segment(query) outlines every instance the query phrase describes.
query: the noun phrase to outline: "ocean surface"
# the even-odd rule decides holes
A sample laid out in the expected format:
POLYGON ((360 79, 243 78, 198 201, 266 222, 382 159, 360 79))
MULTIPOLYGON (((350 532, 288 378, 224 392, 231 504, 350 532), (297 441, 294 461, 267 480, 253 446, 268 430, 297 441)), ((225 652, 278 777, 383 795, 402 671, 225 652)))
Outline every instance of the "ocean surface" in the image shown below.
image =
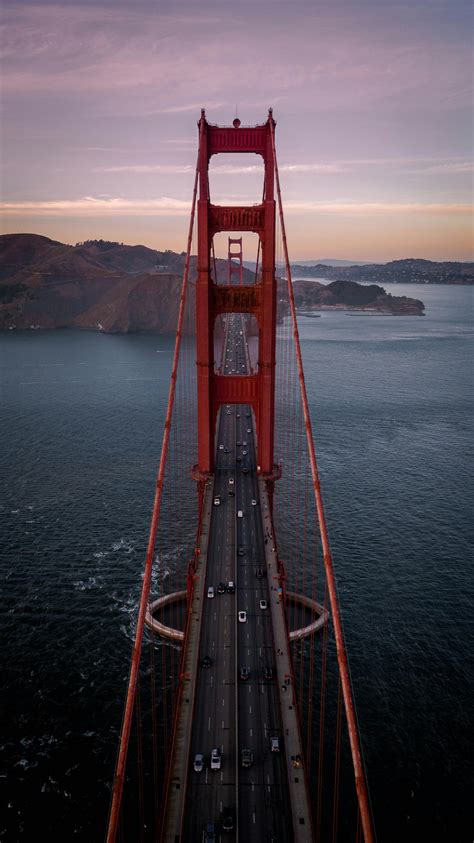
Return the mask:
MULTIPOLYGON (((426 317, 402 317, 324 312, 321 318, 299 318, 308 392, 375 822, 379 843, 434 840, 462 843, 473 840, 472 781, 473 611, 472 534, 473 288, 417 285, 385 285, 394 294, 421 298, 426 304, 426 317)), ((100 841, 104 838, 130 652, 161 443, 174 337, 150 335, 111 336, 73 331, 0 333, 0 541, 3 728, 0 749, 1 820, 0 840, 100 841)))

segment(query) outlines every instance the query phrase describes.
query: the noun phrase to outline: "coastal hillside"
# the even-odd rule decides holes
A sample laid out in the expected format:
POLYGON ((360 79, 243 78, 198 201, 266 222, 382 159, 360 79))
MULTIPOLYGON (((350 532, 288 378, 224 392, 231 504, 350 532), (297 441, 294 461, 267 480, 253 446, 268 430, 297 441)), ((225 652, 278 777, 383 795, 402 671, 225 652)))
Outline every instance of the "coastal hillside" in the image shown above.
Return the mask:
POLYGON ((310 266, 306 264, 292 264, 293 277, 297 278, 299 274, 306 277, 321 278, 332 280, 344 280, 376 284, 399 283, 456 284, 474 284, 474 263, 450 262, 437 262, 421 259, 408 258, 394 261, 384 264, 330 266, 321 263, 310 266))
MULTIPOLYGON (((162 252, 140 245, 134 246, 101 240, 84 242, 71 246, 35 234, 9 234, 0 237, 0 329, 49 329, 69 327, 115 332, 152 331, 173 332, 176 327, 185 255, 166 250, 162 252)), ((295 280, 294 287, 297 306, 305 311, 330 308, 366 310, 396 315, 401 314, 422 315, 424 304, 418 300, 392 296, 376 285, 368 287, 341 280, 325 286, 315 281, 295 280)), ((227 278, 227 261, 218 259, 216 263, 217 280, 224 284, 227 278)), ((192 256, 190 267, 190 296, 194 296, 194 281, 196 274, 196 258, 192 256)), ((244 284, 254 283, 254 272, 244 269, 244 284)), ((283 318, 285 309, 279 308, 279 317, 283 318)))

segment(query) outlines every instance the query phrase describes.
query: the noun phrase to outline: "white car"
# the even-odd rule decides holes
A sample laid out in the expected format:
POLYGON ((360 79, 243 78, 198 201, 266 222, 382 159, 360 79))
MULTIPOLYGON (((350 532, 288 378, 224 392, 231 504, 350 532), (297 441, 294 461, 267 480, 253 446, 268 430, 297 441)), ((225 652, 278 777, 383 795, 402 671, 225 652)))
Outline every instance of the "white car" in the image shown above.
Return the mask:
POLYGON ((261 599, 260 602, 260 609, 264 610, 267 609, 267 602, 265 599, 261 599))
POLYGON ((194 764, 194 771, 198 772, 202 772, 204 764, 203 761, 204 761, 203 756, 202 754, 197 754, 195 755, 194 764))
POLYGON ((246 611, 239 611, 238 614, 238 621, 242 623, 246 622, 247 620, 247 615, 246 611))
POLYGON ((223 444, 219 444, 219 450, 223 450, 224 449, 224 445, 223 444))
POLYGON ((253 498, 251 502, 252 506, 256 506, 257 505, 257 501, 254 499, 253 498))
POLYGON ((234 485, 234 479, 235 478, 231 477, 229 479, 229 485, 234 485))
POLYGON ((211 751, 211 770, 219 770, 221 767, 221 754, 220 749, 216 748, 211 751))
POLYGON ((215 496, 213 501, 215 506, 219 506, 221 502, 220 497, 221 496, 215 496))
POLYGON ((211 586, 209 587, 208 588, 207 597, 210 598, 214 598, 215 594, 214 589, 215 588, 211 586))
POLYGON ((247 431, 248 434, 252 433, 251 432, 251 428, 248 428, 247 431))

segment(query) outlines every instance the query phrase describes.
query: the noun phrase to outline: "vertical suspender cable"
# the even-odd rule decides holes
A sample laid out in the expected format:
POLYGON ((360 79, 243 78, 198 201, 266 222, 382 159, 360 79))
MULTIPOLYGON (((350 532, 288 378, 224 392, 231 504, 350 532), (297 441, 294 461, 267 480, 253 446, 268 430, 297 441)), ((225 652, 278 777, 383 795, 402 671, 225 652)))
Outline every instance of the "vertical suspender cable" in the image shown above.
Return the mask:
POLYGON ((365 843, 374 843, 375 838, 373 830, 366 779, 362 756, 354 703, 352 694, 347 657, 338 602, 334 572, 318 472, 302 361, 293 290, 281 196, 278 166, 277 162, 273 121, 269 120, 270 125, 278 200, 287 276, 290 307, 291 312, 301 394, 316 505, 323 552, 323 558, 327 582, 335 636, 337 655, 341 680, 354 770, 357 795, 365 843))
POLYGON ((198 153, 188 236, 187 249, 180 300, 178 321, 169 394, 159 468, 157 477, 151 524, 147 549, 143 582, 134 644, 132 652, 129 681, 121 732, 118 756, 113 784, 112 797, 106 843, 114 843, 116 838, 122 797, 126 762, 133 715, 146 610, 149 597, 155 543, 160 511, 167 454, 176 386, 176 381, 182 334, 183 320, 185 307, 191 248, 197 193, 199 152, 198 153))

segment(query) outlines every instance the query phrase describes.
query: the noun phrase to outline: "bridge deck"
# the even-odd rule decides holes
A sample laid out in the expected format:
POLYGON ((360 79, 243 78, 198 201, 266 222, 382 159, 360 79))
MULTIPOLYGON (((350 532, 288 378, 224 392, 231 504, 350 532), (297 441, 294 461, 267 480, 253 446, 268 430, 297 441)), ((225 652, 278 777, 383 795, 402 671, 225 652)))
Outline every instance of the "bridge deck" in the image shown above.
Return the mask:
MULTIPOLYGON (((312 840, 311 820, 303 766, 296 768, 292 761, 303 756, 291 676, 291 662, 284 608, 279 590, 271 518, 265 482, 257 476, 254 427, 250 408, 246 404, 222 408, 218 424, 215 476, 206 489, 200 559, 184 663, 185 677, 180 698, 164 836, 166 843, 205 840, 204 828, 212 822, 219 841, 226 816, 233 816, 233 828, 225 831, 225 839, 257 843, 294 840, 303 843, 312 840), (219 769, 211 769, 210 756, 213 748, 221 750, 223 760, 219 769), (217 593, 218 583, 235 582, 235 593, 217 593), (252 755, 251 766, 242 766, 242 749, 248 749, 252 755), (202 771, 194 769, 194 757, 202 753, 204 762, 202 771), (210 669, 200 666, 205 655, 213 661, 210 669), (270 738, 279 738, 279 751, 273 751, 270 738), (211 585, 216 591, 214 598, 206 596, 211 585), (246 621, 238 621, 241 610, 246 612, 246 621), (248 668, 248 678, 243 677, 241 668, 248 668)), ((230 317, 231 329, 226 332, 226 351, 223 365, 224 373, 247 369, 249 362, 243 333, 236 329, 236 317, 230 317)))

